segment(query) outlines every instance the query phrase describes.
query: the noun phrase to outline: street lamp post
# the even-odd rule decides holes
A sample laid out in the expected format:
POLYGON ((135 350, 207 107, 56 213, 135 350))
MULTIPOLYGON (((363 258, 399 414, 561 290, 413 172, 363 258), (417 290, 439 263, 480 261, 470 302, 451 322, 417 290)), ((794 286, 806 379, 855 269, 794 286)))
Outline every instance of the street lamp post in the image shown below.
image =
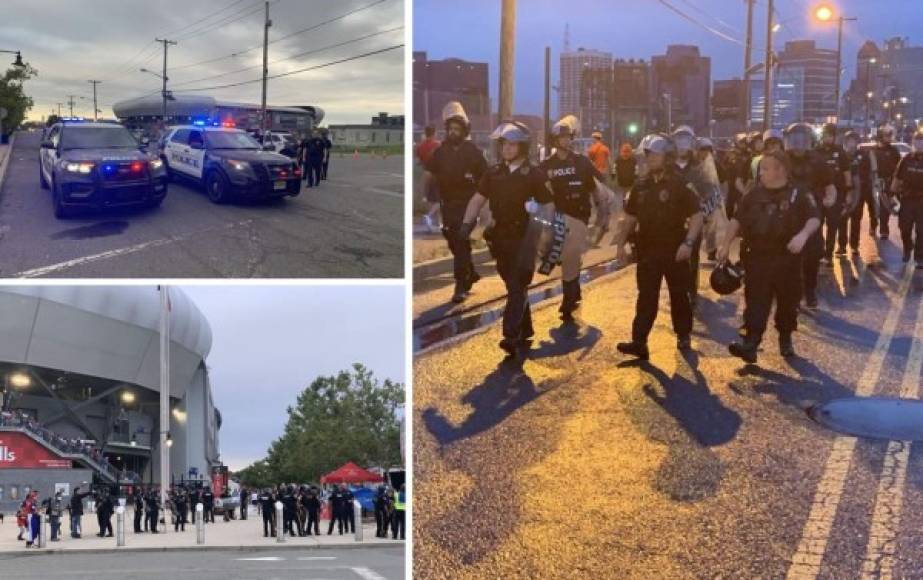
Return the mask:
POLYGON ((770 129, 772 125, 772 105, 771 101, 772 85, 773 43, 774 5, 773 0, 768 0, 766 44, 764 68, 765 66, 764 81, 764 118, 763 131, 770 129))
POLYGON ((25 64, 22 59, 20 51, 6 50, 0 50, 0 53, 16 54, 16 57, 11 65, 18 68, 25 68, 25 64))
MULTIPOLYGON (((836 18, 838 25, 838 34, 836 64, 836 70, 835 89, 834 93, 835 103, 834 109, 837 122, 840 120, 840 99, 842 56, 842 35, 844 22, 853 21, 857 21, 859 18, 851 17, 844 17, 841 13, 836 18)), ((834 19, 834 9, 827 5, 821 5, 816 8, 814 13, 816 18, 821 22, 828 22, 834 19)))

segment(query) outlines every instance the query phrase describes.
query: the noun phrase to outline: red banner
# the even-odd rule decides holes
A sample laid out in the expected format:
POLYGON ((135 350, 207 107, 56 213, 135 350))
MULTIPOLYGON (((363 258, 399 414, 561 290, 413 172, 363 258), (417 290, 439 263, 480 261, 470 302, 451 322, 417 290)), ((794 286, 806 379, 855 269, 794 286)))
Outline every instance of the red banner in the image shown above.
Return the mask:
POLYGON ((0 469, 17 469, 30 468, 49 469, 72 468, 72 461, 68 459, 63 459, 47 449, 23 433, 13 432, 0 432, 0 469))

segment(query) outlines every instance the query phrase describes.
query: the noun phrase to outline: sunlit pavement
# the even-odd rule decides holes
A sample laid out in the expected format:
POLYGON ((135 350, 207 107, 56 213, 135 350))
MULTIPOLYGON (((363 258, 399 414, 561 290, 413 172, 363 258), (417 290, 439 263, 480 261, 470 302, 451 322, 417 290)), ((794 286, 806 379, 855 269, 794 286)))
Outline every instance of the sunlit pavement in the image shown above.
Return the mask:
POLYGON ((891 241, 878 244, 863 231, 862 258, 835 259, 834 267, 822 269, 819 311, 802 315, 794 343, 800 357, 786 361, 778 355, 777 334, 770 323, 757 366, 748 366, 726 353, 740 323, 741 293, 720 299, 706 287, 708 268, 701 277, 703 290, 690 354, 676 351, 664 287, 660 313, 651 340, 651 363, 635 364, 617 352, 614 344, 629 337, 636 293, 633 267, 586 286, 578 325, 562 326, 557 316, 558 297, 535 311, 536 342, 526 360, 505 361, 496 345, 500 338, 498 323, 421 354, 414 363, 414 572, 419 578, 639 578, 796 577, 923 576, 923 471, 923 456, 916 448, 837 435, 813 422, 805 411, 814 404, 853 394, 896 396, 920 380, 920 347, 912 344, 923 337, 920 280, 901 264, 896 226, 891 241))
POLYGON ((154 210, 132 209, 87 213, 66 221, 54 219, 50 192, 40 189, 38 171, 39 132, 17 134, 8 171, 0 195, 0 277, 127 278, 185 277, 214 278, 402 277, 404 272, 404 229, 403 158, 397 155, 386 158, 335 154, 330 163, 330 179, 319 188, 304 188, 299 196, 270 202, 211 204, 202 190, 187 182, 170 184, 168 195, 162 206, 154 210))

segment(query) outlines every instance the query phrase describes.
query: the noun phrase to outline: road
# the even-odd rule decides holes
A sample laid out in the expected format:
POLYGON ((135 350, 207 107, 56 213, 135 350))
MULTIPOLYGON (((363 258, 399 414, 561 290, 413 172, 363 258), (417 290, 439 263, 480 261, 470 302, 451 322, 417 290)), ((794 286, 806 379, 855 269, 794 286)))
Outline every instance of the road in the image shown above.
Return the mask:
POLYGON ((312 580, 404 580, 404 547, 339 550, 320 549, 265 551, 231 550, 227 551, 184 551, 127 553, 23 555, 0 557, 0 567, 3 578, 80 579, 112 579, 156 580, 183 577, 198 578, 219 577, 225 580, 281 580, 285 579, 312 580))
POLYGON ((806 411, 817 403, 851 395, 916 396, 923 353, 923 274, 904 268, 896 245, 864 236, 860 257, 839 259, 821 274, 819 312, 801 315, 795 345, 800 357, 785 361, 778 354, 775 330, 768 330, 758 365, 746 365, 729 355, 725 346, 737 336, 742 296, 719 297, 705 288, 695 324, 692 353, 677 353, 663 289, 660 315, 651 338, 652 361, 638 365, 619 354, 614 344, 629 338, 636 294, 633 266, 601 278, 586 287, 577 325, 562 325, 557 316, 558 298, 546 301, 535 311, 536 343, 527 359, 505 361, 496 345, 501 337, 497 322, 425 350, 414 361, 414 572, 416 578, 822 578, 923 577, 923 446, 842 436, 813 423, 806 411))
POLYGON ((133 278, 394 278, 404 276, 404 229, 403 158, 335 157, 331 160, 330 179, 318 189, 304 189, 298 197, 264 203, 216 205, 209 202, 203 192, 188 184, 171 183, 168 196, 161 208, 154 210, 122 210, 91 214, 64 221, 54 219, 49 192, 40 188, 38 180, 38 150, 40 133, 19 133, 12 154, 12 162, 0 194, 0 277, 133 278))

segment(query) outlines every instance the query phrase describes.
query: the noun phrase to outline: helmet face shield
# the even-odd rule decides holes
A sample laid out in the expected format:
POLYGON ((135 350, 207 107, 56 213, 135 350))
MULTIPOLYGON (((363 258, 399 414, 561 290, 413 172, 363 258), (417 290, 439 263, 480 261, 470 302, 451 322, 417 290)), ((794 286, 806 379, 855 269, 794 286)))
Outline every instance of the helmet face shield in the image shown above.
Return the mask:
POLYGON ((531 138, 528 128, 521 124, 513 122, 502 122, 489 137, 493 140, 501 140, 514 143, 528 143, 531 138))
POLYGON ((808 150, 812 147, 812 140, 808 135, 800 131, 794 131, 786 135, 784 140, 785 150, 800 152, 808 150))
POLYGON ((676 149, 678 153, 685 153, 693 149, 695 142, 694 136, 685 133, 681 133, 674 136, 673 138, 676 149))

